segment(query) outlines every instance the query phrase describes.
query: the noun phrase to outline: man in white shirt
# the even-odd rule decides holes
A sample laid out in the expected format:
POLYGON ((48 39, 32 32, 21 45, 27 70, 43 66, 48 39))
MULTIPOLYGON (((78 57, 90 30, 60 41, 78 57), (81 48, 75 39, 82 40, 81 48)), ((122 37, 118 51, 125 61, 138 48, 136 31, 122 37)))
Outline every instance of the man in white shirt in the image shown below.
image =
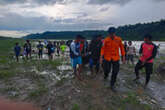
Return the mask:
POLYGON ((127 51, 127 56, 128 54, 127 59, 127 63, 128 65, 129 61, 131 61, 133 65, 134 63, 134 55, 136 54, 136 50, 134 46, 132 45, 132 41, 130 41, 128 42, 127 51))

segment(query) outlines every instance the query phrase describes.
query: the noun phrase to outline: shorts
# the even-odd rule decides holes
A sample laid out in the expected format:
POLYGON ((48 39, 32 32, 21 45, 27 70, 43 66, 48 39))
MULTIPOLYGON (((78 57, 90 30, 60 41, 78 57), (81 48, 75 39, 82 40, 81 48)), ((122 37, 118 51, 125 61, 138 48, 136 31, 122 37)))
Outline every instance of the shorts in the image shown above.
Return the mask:
POLYGON ((89 60, 89 56, 83 56, 82 59, 82 64, 84 65, 88 64, 89 60))
POLYGON ((79 65, 82 64, 82 58, 81 57, 77 57, 75 58, 71 58, 71 64, 73 68, 76 68, 78 64, 79 65))
POLYGON ((95 65, 98 66, 99 65, 99 61, 101 60, 97 59, 94 59, 90 58, 89 61, 90 68, 91 68, 95 65))
POLYGON ((31 54, 31 50, 26 49, 28 50, 26 50, 26 55, 27 55, 31 54))
POLYGON ((53 51, 49 50, 48 53, 48 54, 50 57, 53 53, 53 51))
POLYGON ((15 53, 16 57, 17 57, 21 54, 18 52, 15 53))

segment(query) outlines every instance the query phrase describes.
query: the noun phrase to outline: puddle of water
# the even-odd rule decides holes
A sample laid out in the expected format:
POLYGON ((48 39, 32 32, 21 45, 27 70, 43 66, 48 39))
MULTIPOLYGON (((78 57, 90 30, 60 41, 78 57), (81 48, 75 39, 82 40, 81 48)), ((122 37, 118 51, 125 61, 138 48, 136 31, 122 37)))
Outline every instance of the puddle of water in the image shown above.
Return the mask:
POLYGON ((63 79, 59 76, 55 74, 52 74, 52 77, 53 75, 56 80, 60 80, 63 79))
POLYGON ((46 71, 41 71, 43 72, 39 72, 39 74, 44 75, 46 75, 50 73, 46 71))
MULTIPOLYGON (((72 71, 67 71, 67 72, 62 71, 62 70, 71 70, 72 68, 70 68, 70 66, 68 66, 64 68, 64 67, 62 67, 62 70, 60 70, 60 72, 57 73, 56 71, 42 71, 42 72, 39 72, 37 74, 44 75, 44 76, 47 76, 52 79, 53 81, 58 81, 64 78, 69 79, 73 78, 74 75, 73 75, 73 72, 72 71)), ((61 69, 61 68, 60 69, 61 69)))
POLYGON ((72 69, 72 67, 68 65, 60 65, 62 66, 58 66, 57 69, 61 71, 73 70, 72 69))
MULTIPOLYGON (((162 108, 165 108, 165 91, 164 93, 165 89, 165 84, 163 81, 162 83, 156 82, 152 80, 150 80, 150 82, 148 86, 148 89, 146 89, 147 94, 149 94, 151 98, 152 97, 155 101, 156 99, 156 103, 160 105, 159 106, 162 108)), ((122 73, 120 73, 118 78, 120 83, 119 84, 119 90, 122 91, 129 91, 129 89, 125 86, 128 85, 126 81, 124 80, 130 78, 130 77, 134 77, 133 73, 132 75, 130 75, 122 73)), ((145 80, 145 78, 141 77, 140 82, 142 84, 144 84, 145 80)))
MULTIPOLYGON (((165 91, 164 93, 165 89, 165 83, 161 83, 150 80, 148 87, 146 90, 146 91, 150 96, 151 97, 155 99, 157 103, 161 108, 165 108, 165 91)), ((145 81, 145 78, 141 78, 140 82, 142 85, 145 81)))
POLYGON ((165 85, 163 84, 161 84, 154 82, 151 81, 148 87, 149 87, 150 91, 149 89, 149 94, 151 94, 159 103, 158 104, 162 107, 160 108, 165 108, 165 91, 164 93, 165 89, 165 85))

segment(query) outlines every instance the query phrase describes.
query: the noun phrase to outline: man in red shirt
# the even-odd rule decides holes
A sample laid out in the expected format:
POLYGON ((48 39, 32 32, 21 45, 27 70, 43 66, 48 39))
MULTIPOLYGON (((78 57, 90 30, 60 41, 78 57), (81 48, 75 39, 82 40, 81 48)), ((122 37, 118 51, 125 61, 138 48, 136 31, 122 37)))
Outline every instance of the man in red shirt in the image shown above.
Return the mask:
POLYGON ((155 44, 153 44, 151 40, 152 40, 152 36, 150 35, 145 35, 144 38, 144 42, 141 46, 139 53, 141 54, 141 56, 138 63, 137 63, 135 67, 136 79, 133 81, 135 81, 139 80, 140 76, 139 78, 139 70, 143 68, 144 67, 145 67, 146 75, 146 80, 145 85, 144 87, 146 88, 148 84, 150 79, 150 75, 152 74, 153 70, 153 63, 154 59, 156 56, 157 52, 157 48, 155 44))

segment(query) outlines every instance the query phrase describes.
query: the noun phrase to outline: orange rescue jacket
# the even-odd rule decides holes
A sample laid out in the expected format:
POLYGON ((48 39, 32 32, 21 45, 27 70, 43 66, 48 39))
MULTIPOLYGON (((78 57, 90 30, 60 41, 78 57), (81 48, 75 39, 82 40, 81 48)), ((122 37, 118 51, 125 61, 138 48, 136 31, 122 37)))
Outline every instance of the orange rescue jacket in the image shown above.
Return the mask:
POLYGON ((102 46, 101 52, 101 56, 103 56, 105 60, 109 61, 113 60, 111 61, 116 61, 120 60, 119 49, 120 47, 121 55, 124 56, 125 56, 125 53, 124 46, 120 37, 117 36, 116 35, 112 41, 112 38, 108 36, 108 37, 104 39, 103 48, 102 46))

